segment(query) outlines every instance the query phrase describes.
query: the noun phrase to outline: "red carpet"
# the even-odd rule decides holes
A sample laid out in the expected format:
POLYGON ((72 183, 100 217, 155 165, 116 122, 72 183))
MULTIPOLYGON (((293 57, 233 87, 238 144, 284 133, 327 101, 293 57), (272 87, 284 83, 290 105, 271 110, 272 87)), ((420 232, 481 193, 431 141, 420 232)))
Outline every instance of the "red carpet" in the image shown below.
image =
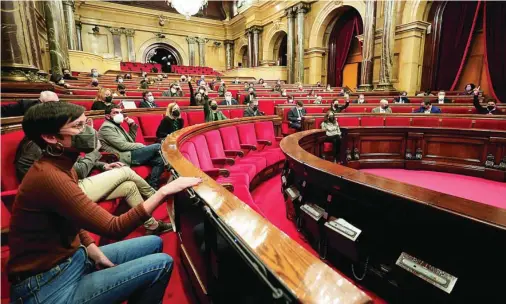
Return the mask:
MULTIPOLYGON (((301 235, 296 229, 294 224, 286 218, 284 199, 281 190, 281 180, 279 175, 278 175, 263 183, 254 190, 252 194, 255 202, 270 222, 294 240, 303 247, 314 255, 318 256, 317 252, 303 239, 301 235)), ((374 301, 374 303, 387 303, 369 291, 363 289, 374 301)), ((338 272, 340 272, 334 268, 338 272)))
POLYGON ((501 208, 506 209, 506 183, 492 181, 480 178, 454 174, 440 172, 426 171, 418 171, 398 169, 365 169, 361 172, 366 172, 410 184, 423 187, 429 189, 443 193, 448 194, 501 208))

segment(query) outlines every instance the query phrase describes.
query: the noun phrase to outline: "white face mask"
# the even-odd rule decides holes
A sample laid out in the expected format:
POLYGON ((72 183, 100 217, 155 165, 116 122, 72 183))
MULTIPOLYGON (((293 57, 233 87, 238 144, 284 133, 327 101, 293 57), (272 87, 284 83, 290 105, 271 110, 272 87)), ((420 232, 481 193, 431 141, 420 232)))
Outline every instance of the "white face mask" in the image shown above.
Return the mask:
POLYGON ((124 119, 124 117, 122 113, 118 114, 117 114, 113 117, 113 121, 118 124, 119 124, 123 123, 124 119))
POLYGON ((230 96, 226 96, 225 99, 227 102, 231 101, 232 98, 230 96))
POLYGON ((118 79, 118 83, 123 83, 123 79, 119 78, 121 79, 118 79))
POLYGON ((438 97, 441 101, 442 100, 445 98, 445 95, 438 95, 438 97))
POLYGON ((99 76, 98 75, 98 72, 94 72, 91 74, 95 77, 99 76))
POLYGON ((172 93, 176 93, 176 89, 172 88, 171 91, 172 93))
POLYGON ((148 101, 152 103, 153 101, 154 103, 154 97, 153 96, 149 96, 147 99, 148 101))

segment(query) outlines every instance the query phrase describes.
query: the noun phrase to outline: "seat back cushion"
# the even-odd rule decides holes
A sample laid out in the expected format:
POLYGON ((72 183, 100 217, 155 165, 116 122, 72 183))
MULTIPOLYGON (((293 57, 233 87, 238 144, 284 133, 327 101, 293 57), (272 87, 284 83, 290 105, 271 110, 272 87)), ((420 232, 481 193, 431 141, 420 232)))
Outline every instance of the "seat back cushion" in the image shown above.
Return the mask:
POLYGON ((192 125, 204 123, 205 121, 205 116, 203 111, 190 111, 188 112, 187 113, 188 121, 188 125, 192 125))
POLYGON ((211 130, 213 131, 206 132, 204 135, 208 144, 209 153, 212 158, 225 158, 226 156, 224 152, 224 147, 222 141, 220 132, 217 130, 211 130))
POLYGON ((261 122, 256 122, 255 125, 255 130, 257 139, 268 140, 269 140, 274 143, 275 141, 276 135, 274 129, 273 122, 271 121, 263 121, 261 122))
POLYGON ((246 124, 236 125, 239 136, 240 142, 242 144, 257 145, 257 139, 255 130, 254 125, 253 123, 250 123, 246 124))
POLYGON ((365 117, 361 117, 361 126, 383 126, 384 124, 384 117, 378 116, 363 116, 365 117))
POLYGON ((19 144, 24 137, 24 132, 20 130, 19 131, 15 131, 4 134, 1 137, 1 173, 2 171, 1 185, 2 191, 15 190, 19 184, 16 177, 15 160, 16 152, 19 144))
POLYGON ((184 143, 183 143, 179 150, 182 154, 184 156, 195 166, 199 168, 200 168, 200 165, 198 157, 195 146, 194 146, 193 142, 188 141, 184 143))
POLYGON ((477 119, 474 124, 474 128, 481 129, 500 130, 505 131, 506 129, 506 122, 505 120, 491 119, 477 119))
POLYGON ((241 150, 239 136, 237 130, 235 126, 229 126, 231 127, 227 127, 221 128, 219 129, 225 150, 241 150))
POLYGON ((461 118, 443 118, 441 123, 441 127, 452 128, 471 128, 472 124, 472 120, 471 119, 461 118))
POLYGON ((153 115, 143 115, 139 117, 140 125, 141 128, 144 135, 145 136, 154 137, 156 136, 156 132, 160 123, 164 116, 161 114, 155 114, 153 115))
POLYGON ((437 117, 414 117, 413 120, 413 126, 430 127, 439 127, 439 118, 437 117))
POLYGON ((359 126, 360 124, 360 122, 359 117, 344 117, 340 116, 342 117, 338 117, 338 122, 340 126, 359 126))
POLYGON ((411 118, 409 117, 396 117, 386 116, 385 119, 385 126, 406 126, 406 127, 410 126, 411 122, 411 118))
POLYGON ((193 143, 196 148, 196 151, 201 169, 204 170, 209 170, 214 168, 208 148, 206 139, 204 135, 198 135, 196 136, 191 138, 189 141, 193 143))

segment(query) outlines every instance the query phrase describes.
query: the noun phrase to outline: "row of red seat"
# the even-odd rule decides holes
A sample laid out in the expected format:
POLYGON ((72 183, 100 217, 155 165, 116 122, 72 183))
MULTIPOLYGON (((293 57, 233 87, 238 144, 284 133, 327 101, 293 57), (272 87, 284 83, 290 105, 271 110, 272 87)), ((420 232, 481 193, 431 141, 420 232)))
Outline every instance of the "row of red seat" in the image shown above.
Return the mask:
POLYGON ((267 169, 274 168, 284 162, 284 155, 279 146, 280 138, 276 138, 272 121, 248 123, 233 126, 222 127, 218 130, 209 131, 191 138, 180 146, 180 153, 195 166, 222 184, 232 184, 234 194, 258 213, 263 214, 255 203, 250 192, 250 185, 256 176, 267 169), (247 151, 242 158, 240 151, 247 151))
POLYGON ((188 74, 195 75, 193 74, 206 75, 220 75, 220 73, 209 67, 191 66, 186 66, 172 65, 171 67, 171 71, 172 73, 183 74, 187 75, 188 74))
POLYGON ((162 69, 161 64, 155 63, 149 63, 129 62, 122 62, 121 61, 120 66, 121 71, 143 72, 151 72, 153 68, 157 68, 158 72, 162 72, 162 69))

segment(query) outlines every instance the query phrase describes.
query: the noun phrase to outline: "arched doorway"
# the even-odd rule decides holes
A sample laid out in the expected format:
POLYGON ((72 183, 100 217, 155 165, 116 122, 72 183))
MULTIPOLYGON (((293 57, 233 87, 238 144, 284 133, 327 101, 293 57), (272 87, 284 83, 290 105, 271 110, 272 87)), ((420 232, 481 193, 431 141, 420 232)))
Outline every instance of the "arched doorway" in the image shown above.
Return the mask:
POLYGON ((363 21, 358 11, 354 8, 350 6, 342 6, 337 11, 337 15, 334 22, 330 24, 326 32, 328 36, 328 50, 327 73, 327 83, 333 86, 348 86, 352 88, 356 87, 360 79, 361 65, 361 46, 356 36, 363 33, 363 21))
POLYGON ((148 63, 157 63, 161 64, 162 68, 162 72, 167 73, 171 71, 170 66, 173 65, 181 65, 182 61, 181 57, 177 50, 173 47, 165 43, 154 43, 145 49, 143 57, 143 62, 148 63))
POLYGON ((241 61, 239 62, 242 68, 243 67, 249 67, 248 45, 243 45, 245 46, 242 46, 239 53, 240 55, 241 61))
POLYGON ((274 52, 273 57, 276 62, 276 65, 281 66, 286 66, 287 64, 287 34, 284 32, 279 32, 279 34, 275 42, 274 47, 274 52))

